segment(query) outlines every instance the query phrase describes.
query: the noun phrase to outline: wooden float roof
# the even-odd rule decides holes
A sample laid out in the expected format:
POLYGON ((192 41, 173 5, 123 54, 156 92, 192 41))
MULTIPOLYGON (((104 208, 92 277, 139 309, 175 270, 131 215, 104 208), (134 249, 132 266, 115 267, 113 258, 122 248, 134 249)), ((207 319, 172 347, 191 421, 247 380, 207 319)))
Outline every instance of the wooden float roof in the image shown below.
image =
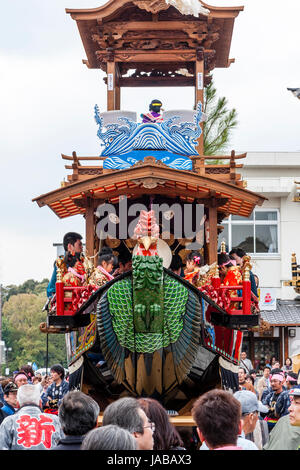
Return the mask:
POLYGON ((95 205, 105 201, 113 203, 117 203, 121 195, 126 195, 129 199, 152 194, 164 195, 170 198, 179 198, 188 203, 195 201, 209 205, 211 199, 215 200, 219 211, 224 212, 224 215, 232 214, 249 217, 256 205, 262 205, 265 198, 246 189, 233 184, 197 174, 197 172, 172 169, 148 156, 143 162, 139 162, 127 170, 109 170, 100 175, 68 184, 33 199, 40 207, 48 206, 60 219, 79 214, 85 214, 88 200, 95 200, 95 205))
MULTIPOLYGON (((193 25, 199 24, 204 21, 208 24, 209 28, 214 28, 218 33, 218 38, 213 44, 213 48, 215 56, 214 67, 228 67, 234 59, 229 60, 229 55, 234 24, 235 19, 244 8, 243 6, 225 7, 217 7, 208 5, 199 0, 202 5, 210 11, 209 16, 200 15, 198 18, 191 15, 184 15, 163 0, 110 0, 105 4, 97 8, 85 9, 66 9, 66 13, 68 14, 76 21, 84 48, 88 59, 82 61, 90 68, 100 68, 100 63, 96 55, 103 52, 110 52, 104 45, 101 50, 96 38, 102 28, 111 25, 113 29, 109 32, 114 36, 119 34, 123 22, 127 29, 138 31, 150 31, 156 28, 163 29, 172 27, 172 30, 182 28, 182 23, 193 25), (127 22, 122 20, 124 13, 128 9, 133 11, 136 10, 142 11, 144 16, 143 21, 127 20, 127 22)), ((189 49, 177 52, 189 52, 189 49)))

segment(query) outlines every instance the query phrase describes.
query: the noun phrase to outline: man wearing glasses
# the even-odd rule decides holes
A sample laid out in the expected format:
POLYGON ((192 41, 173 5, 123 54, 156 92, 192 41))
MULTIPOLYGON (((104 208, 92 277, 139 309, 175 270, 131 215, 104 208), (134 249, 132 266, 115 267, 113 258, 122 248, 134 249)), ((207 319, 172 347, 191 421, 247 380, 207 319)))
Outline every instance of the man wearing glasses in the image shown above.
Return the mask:
POLYGON ((104 426, 110 424, 116 425, 129 431, 133 435, 136 440, 138 450, 153 450, 153 434, 155 430, 155 424, 149 421, 145 413, 139 405, 137 399, 129 397, 124 397, 110 404, 104 411, 102 425, 104 426))

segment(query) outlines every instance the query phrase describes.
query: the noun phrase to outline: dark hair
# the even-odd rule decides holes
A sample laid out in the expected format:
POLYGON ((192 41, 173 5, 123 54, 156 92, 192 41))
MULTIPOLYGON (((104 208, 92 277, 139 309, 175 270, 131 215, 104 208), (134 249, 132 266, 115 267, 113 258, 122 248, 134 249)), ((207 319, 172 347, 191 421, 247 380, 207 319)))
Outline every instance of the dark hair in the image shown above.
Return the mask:
POLYGON ((81 446, 81 450, 137 450, 137 442, 133 435, 127 430, 118 426, 114 425, 107 425, 105 426, 99 427, 88 432, 83 441, 81 446))
POLYGON ((283 373, 282 369, 278 368, 273 368, 275 369, 271 369, 271 375, 277 374, 281 374, 283 373))
POLYGON ((242 369, 246 375, 247 372, 245 368, 241 366, 239 366, 239 369, 242 369))
POLYGON ((252 374, 256 374, 257 372, 257 370, 255 369, 251 369, 249 373, 251 375, 252 374))
POLYGON ((102 425, 104 426, 109 424, 113 424, 125 429, 132 433, 136 432, 144 434, 143 420, 139 413, 140 406, 138 400, 132 397, 124 397, 113 402, 105 408, 103 415, 102 425))
POLYGON ((292 364, 292 359, 289 357, 288 356, 285 360, 284 364, 286 364, 286 362, 289 358, 290 364, 291 366, 292 364))
POLYGON ((241 415, 241 404, 231 393, 223 390, 216 389, 205 393, 195 403, 192 410, 192 415, 199 429, 203 435, 207 444, 213 448, 225 445, 236 445, 237 439, 238 438, 241 415))
POLYGON ((204 264, 203 258, 200 252, 198 251, 192 251, 186 255, 186 260, 193 261, 198 265, 201 266, 204 264), (199 261, 196 261, 195 258, 200 258, 199 261))
POLYGON ((20 368, 20 372, 23 371, 24 371, 29 379, 32 379, 34 376, 35 375, 33 370, 32 367, 33 366, 28 365, 24 365, 20 368))
POLYGON ((249 374, 247 374, 245 378, 245 380, 250 379, 253 386, 254 384, 254 378, 249 374))
POLYGON ((243 249, 236 247, 238 248, 234 248, 229 252, 229 256, 230 255, 236 254, 238 257, 243 258, 246 254, 246 253, 243 249))
POLYGON ((68 245, 69 243, 73 245, 75 244, 77 240, 81 240, 82 238, 83 237, 79 234, 75 232, 69 232, 65 234, 63 238, 63 244, 65 252, 69 251, 68 250, 68 245))
POLYGON ((139 398, 138 401, 142 409, 143 409, 149 420, 155 424, 155 431, 153 436, 154 443, 153 450, 170 450, 175 447, 182 447, 183 443, 177 430, 172 424, 169 419, 167 412, 163 406, 156 400, 151 398, 139 398))
POLYGON ((99 254, 99 260, 98 258, 99 264, 100 266, 104 260, 107 263, 112 262, 113 264, 115 256, 113 253, 112 249, 106 246, 104 246, 101 250, 99 254))
POLYGON ((295 373, 291 371, 289 371, 286 373, 286 377, 288 375, 290 377, 294 379, 294 381, 290 381, 290 383, 295 384, 297 383, 298 375, 295 373))
POLYGON ((81 435, 85 434, 97 426, 97 421, 100 410, 98 403, 91 397, 80 391, 69 391, 63 398, 60 404, 58 414, 63 432, 67 435, 81 435))
POLYGON ((168 268, 171 270, 177 270, 183 267, 184 266, 181 258, 178 254, 174 254, 176 255, 173 255, 170 267, 168 268))
POLYGON ((161 109, 162 104, 160 100, 155 99, 153 100, 152 101, 149 106, 149 110, 152 111, 159 113, 160 111, 160 107, 161 109))
POLYGON ((132 260, 132 257, 130 253, 126 252, 124 253, 119 255, 118 259, 119 263, 122 263, 124 265, 132 260))
POLYGON ((70 252, 66 252, 64 259, 64 263, 65 263, 67 268, 71 267, 71 268, 75 266, 76 262, 81 260, 81 253, 76 252, 73 256, 70 252))
POLYGON ((219 266, 223 265, 225 263, 230 262, 227 265, 227 267, 230 267, 234 265, 233 263, 230 263, 231 258, 230 257, 228 254, 224 253, 219 253, 218 255, 218 259, 217 261, 219 266))
POLYGON ((54 365, 50 368, 50 372, 53 371, 59 374, 60 375, 62 380, 63 380, 65 376, 65 372, 64 367, 60 364, 56 364, 54 365))

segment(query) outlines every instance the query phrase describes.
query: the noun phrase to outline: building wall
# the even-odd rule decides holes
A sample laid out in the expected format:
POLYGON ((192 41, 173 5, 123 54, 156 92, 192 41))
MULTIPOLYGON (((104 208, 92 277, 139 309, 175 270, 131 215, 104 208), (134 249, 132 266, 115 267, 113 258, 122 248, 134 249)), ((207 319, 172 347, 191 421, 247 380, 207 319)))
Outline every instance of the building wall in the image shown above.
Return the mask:
POLYGON ((300 153, 277 153, 267 152, 259 153, 249 152, 246 158, 243 162, 244 166, 241 170, 243 179, 247 181, 247 189, 259 193, 268 198, 262 207, 269 208, 279 209, 280 216, 279 223, 279 254, 275 254, 253 255, 253 271, 259 276, 260 282, 260 287, 275 287, 277 290, 277 298, 286 299, 294 299, 297 294, 292 287, 283 286, 283 282, 291 280, 291 253, 296 253, 298 263, 300 264, 300 202, 294 202, 293 199, 296 194, 296 186, 295 181, 300 182, 300 153))

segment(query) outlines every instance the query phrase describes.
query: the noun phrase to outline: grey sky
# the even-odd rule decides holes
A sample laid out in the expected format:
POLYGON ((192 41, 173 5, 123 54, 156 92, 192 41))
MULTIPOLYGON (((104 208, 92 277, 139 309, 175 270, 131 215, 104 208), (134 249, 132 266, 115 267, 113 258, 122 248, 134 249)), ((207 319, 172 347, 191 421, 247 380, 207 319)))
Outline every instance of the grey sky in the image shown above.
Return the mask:
MULTIPOLYGON (((74 150, 80 155, 98 155, 101 150, 96 134, 97 128, 93 115, 94 104, 98 104, 101 110, 106 110, 106 92, 102 72, 87 69, 81 62, 86 57, 75 22, 65 12, 65 8, 92 8, 102 5, 104 1, 78 0, 11 0, 3 2, 1 10, 0 39, 1 83, 0 91, 1 109, 1 180, 0 283, 7 285, 11 283, 19 284, 30 278, 38 280, 50 276, 56 253, 51 244, 61 241, 65 231, 74 230, 84 234, 84 219, 80 216, 61 220, 47 208, 39 208, 31 199, 57 188, 67 173, 60 153, 70 154, 74 150)), ((285 88, 300 86, 299 33, 300 2, 293 0, 247 0, 243 2, 216 0, 211 5, 222 6, 244 5, 245 9, 236 19, 230 56, 237 61, 227 69, 216 69, 213 75, 218 94, 228 98, 229 106, 237 108, 239 125, 232 138, 231 148, 237 151, 299 151, 300 102, 285 88)), ((126 89, 122 98, 122 108, 141 112, 148 109, 149 101, 154 98, 162 99, 164 109, 191 108, 193 104, 193 93, 192 89, 147 89, 126 89)))

